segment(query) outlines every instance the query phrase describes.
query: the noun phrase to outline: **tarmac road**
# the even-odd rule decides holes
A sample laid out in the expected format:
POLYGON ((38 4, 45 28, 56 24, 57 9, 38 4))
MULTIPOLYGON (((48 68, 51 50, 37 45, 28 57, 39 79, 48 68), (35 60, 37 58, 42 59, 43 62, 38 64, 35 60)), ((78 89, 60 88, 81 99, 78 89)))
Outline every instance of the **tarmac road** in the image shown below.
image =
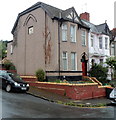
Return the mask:
POLYGON ((108 118, 113 118, 110 120, 114 120, 114 116, 115 110, 114 110, 116 107, 110 106, 111 107, 101 108, 81 108, 69 106, 66 106, 58 104, 41 99, 37 97, 35 97, 25 93, 8 93, 3 90, 0 89, 0 102, 2 101, 1 107, 2 105, 2 113, 0 117, 5 118, 98 118, 95 120, 100 120, 100 118, 106 118, 103 120, 105 120, 108 118))

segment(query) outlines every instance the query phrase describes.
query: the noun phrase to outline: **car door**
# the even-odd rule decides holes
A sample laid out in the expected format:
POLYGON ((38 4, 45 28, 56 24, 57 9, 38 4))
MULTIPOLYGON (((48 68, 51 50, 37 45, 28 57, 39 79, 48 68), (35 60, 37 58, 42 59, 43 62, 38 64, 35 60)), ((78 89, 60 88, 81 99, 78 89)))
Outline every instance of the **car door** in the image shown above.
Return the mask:
POLYGON ((5 88, 6 86, 8 81, 7 80, 8 77, 6 76, 8 76, 6 72, 1 71, 0 74, 0 81, 2 86, 0 87, 5 88))
POLYGON ((2 87, 5 88, 6 88, 7 83, 7 79, 6 75, 3 75, 2 78, 2 87))

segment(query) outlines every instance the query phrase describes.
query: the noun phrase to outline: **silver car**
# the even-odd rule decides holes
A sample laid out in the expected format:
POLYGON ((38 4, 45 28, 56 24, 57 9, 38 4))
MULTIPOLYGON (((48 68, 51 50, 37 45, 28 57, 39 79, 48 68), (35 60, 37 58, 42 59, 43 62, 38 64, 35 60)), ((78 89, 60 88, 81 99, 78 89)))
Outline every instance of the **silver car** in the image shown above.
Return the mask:
POLYGON ((114 88, 111 92, 109 96, 110 99, 112 103, 116 104, 116 88, 114 88))

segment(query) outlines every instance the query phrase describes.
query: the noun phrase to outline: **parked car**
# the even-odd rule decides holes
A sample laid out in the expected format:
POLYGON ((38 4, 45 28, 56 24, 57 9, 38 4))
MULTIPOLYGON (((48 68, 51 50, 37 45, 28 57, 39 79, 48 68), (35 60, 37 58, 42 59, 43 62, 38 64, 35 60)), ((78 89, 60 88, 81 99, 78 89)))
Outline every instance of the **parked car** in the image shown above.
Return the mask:
POLYGON ((7 92, 14 91, 12 90, 17 91, 28 91, 29 89, 29 84, 22 80, 22 79, 18 74, 9 72, 4 70, 0 70, 0 82, 2 85, 2 89, 5 89, 7 92))
POLYGON ((116 88, 114 88, 111 92, 109 96, 110 100, 112 101, 110 102, 116 104, 116 88))

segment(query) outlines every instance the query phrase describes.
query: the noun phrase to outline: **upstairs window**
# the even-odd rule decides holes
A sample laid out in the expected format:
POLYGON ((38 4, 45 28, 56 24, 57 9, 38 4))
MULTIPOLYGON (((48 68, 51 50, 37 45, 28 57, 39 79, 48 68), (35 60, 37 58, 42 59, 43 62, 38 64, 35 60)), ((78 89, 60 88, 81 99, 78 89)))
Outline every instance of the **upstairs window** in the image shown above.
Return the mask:
POLYGON ((94 35, 91 35, 91 47, 95 46, 94 45, 94 35))
POLYGON ((31 34, 33 34, 34 30, 33 31, 33 26, 32 26, 28 28, 28 32, 29 36, 31 34))
POLYGON ((71 42, 76 42, 76 26, 75 25, 71 25, 70 28, 70 36, 71 42))
POLYGON ((115 44, 113 43, 111 43, 111 55, 114 56, 115 54, 115 44))
POLYGON ((84 30, 82 30, 81 33, 82 45, 82 46, 86 46, 86 31, 84 30))
POLYGON ((102 49, 102 37, 99 37, 99 48, 102 49))
POLYGON ((108 49, 108 39, 109 38, 105 37, 105 49, 108 49))
POLYGON ((13 44, 11 44, 10 49, 10 53, 13 54, 13 44))
POLYGON ((62 41, 67 41, 67 24, 62 24, 62 41))

